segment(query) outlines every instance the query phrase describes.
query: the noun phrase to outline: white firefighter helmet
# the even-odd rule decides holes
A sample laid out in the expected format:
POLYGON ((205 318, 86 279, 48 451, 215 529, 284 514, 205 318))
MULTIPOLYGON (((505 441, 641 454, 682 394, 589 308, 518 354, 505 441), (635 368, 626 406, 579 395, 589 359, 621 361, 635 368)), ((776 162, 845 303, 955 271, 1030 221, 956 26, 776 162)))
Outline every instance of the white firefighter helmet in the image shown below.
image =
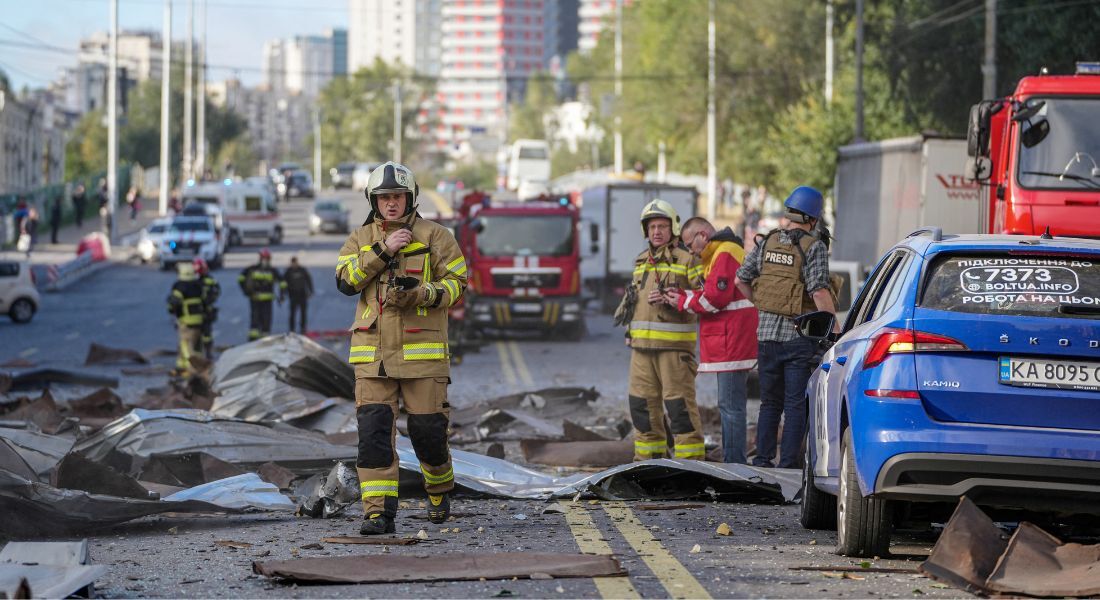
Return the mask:
POLYGON ((671 231, 673 236, 678 237, 681 231, 681 224, 679 215, 669 202, 659 199, 654 199, 643 208, 640 219, 643 235, 648 237, 648 232, 646 231, 647 221, 654 218, 665 218, 670 220, 671 224, 671 231))
POLYGON ((400 164, 390 161, 379 166, 371 172, 364 192, 371 206, 372 214, 378 214, 377 195, 382 193, 405 192, 407 201, 405 211, 402 216, 407 216, 415 210, 415 202, 417 198, 419 189, 411 170, 400 164))

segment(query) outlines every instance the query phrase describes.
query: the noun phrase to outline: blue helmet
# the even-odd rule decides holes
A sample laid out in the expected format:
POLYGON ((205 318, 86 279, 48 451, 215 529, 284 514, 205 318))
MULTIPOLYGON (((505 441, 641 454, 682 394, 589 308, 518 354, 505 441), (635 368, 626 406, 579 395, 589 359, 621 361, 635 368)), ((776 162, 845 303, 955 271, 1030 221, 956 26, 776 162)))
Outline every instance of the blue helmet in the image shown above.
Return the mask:
POLYGON ((797 211, 806 215, 814 219, 820 220, 822 214, 824 203, 824 199, 822 193, 814 188, 807 186, 799 186, 793 190, 784 203, 784 206, 790 211, 797 211))

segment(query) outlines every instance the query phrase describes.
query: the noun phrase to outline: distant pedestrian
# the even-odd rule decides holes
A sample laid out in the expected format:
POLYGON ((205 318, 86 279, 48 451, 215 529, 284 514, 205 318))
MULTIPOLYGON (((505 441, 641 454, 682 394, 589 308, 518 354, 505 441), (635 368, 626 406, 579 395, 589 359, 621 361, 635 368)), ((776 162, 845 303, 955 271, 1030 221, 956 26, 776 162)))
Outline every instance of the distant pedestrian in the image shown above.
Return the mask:
POLYGON ((57 196, 51 205, 50 211, 49 222, 51 233, 51 244, 58 244, 58 232, 61 224, 62 214, 62 198, 57 196))
POLYGON ((105 179, 101 178, 98 185, 96 197, 98 205, 98 211, 100 216, 101 230, 104 234, 110 235, 111 219, 107 183, 105 179))
POLYGON ((17 205, 13 214, 13 220, 16 233, 18 234, 22 232, 22 225, 28 214, 28 205, 26 200, 24 197, 20 196, 17 201, 17 205))
POLYGON ((699 372, 715 372, 718 379, 718 406, 721 419, 723 462, 746 464, 746 414, 748 373, 756 365, 757 349, 756 333, 758 318, 755 307, 736 286, 736 273, 745 255, 742 240, 728 227, 718 231, 703 217, 692 217, 682 227, 683 241, 691 253, 700 258, 704 266, 704 286, 702 290, 684 292, 673 288, 665 288, 665 301, 680 311, 689 311, 698 314, 700 331, 700 355, 699 372))
POLYGON ((130 220, 136 220, 137 216, 141 209, 141 193, 136 186, 131 186, 127 192, 126 201, 130 211, 130 220))
POLYGON ((18 243, 19 249, 25 252, 29 258, 35 244, 37 235, 37 230, 39 223, 39 216, 36 208, 32 206, 28 209, 27 216, 21 222, 20 238, 18 243))
POLYGON ((86 189, 83 183, 77 183, 71 196, 74 210, 75 221, 78 228, 82 227, 86 203, 86 189))
POLYGON ((289 331, 295 332, 296 318, 300 312, 300 326, 299 333, 305 334, 307 327, 308 299, 313 295, 313 284, 308 270, 300 265, 296 257, 292 257, 290 267, 286 270, 284 277, 290 302, 289 321, 289 331))

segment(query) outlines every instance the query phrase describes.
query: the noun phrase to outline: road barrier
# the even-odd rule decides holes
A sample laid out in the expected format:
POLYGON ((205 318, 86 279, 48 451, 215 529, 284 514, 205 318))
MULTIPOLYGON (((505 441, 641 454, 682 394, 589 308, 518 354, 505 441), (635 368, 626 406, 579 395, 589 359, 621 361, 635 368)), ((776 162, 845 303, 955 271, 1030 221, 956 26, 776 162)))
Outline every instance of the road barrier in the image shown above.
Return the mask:
POLYGON ((47 269, 47 282, 44 290, 50 292, 57 292, 99 270, 113 264, 110 260, 95 261, 91 252, 83 252, 74 259, 58 265, 50 265, 47 269))

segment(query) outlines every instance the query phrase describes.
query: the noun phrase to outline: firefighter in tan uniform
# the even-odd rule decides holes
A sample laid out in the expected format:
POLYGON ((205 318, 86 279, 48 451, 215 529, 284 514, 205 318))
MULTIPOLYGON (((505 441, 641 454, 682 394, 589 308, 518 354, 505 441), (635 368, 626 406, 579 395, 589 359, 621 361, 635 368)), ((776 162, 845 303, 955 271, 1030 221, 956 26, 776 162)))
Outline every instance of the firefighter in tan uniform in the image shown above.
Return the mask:
POLYGON ((677 311, 663 301, 663 293, 670 289, 698 289, 702 274, 702 267, 691 254, 679 245, 680 218, 670 204, 656 199, 644 208, 641 217, 642 229, 650 247, 636 258, 632 284, 637 293, 637 302, 628 325, 628 342, 632 349, 628 391, 630 411, 635 431, 635 460, 666 457, 667 449, 665 421, 666 412, 674 443, 673 458, 704 459, 703 431, 695 396, 697 326, 695 314, 677 311))
POLYGON ((354 319, 349 361, 355 367, 358 432, 358 472, 365 515, 361 534, 393 533, 398 499, 398 460, 395 445, 398 397, 402 397, 408 416, 408 433, 421 467, 429 499, 428 516, 432 523, 444 523, 450 512, 448 493, 454 488, 454 477, 448 445, 449 407, 447 396, 449 366, 447 309, 459 300, 466 285, 466 262, 450 230, 418 216, 415 203, 418 190, 411 170, 389 161, 372 171, 365 192, 372 208, 366 222, 348 237, 339 255, 336 271, 337 287, 342 293, 359 296, 354 319))

